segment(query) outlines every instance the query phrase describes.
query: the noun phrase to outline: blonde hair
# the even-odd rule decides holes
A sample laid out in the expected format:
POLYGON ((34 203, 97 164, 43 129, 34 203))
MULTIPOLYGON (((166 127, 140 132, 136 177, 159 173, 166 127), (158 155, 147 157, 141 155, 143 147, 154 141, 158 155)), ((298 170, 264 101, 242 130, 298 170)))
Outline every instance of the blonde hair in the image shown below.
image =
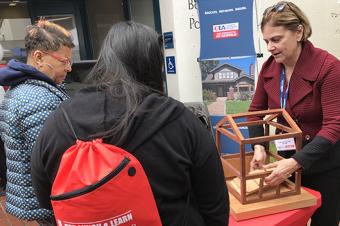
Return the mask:
POLYGON ((291 2, 285 1, 281 1, 273 6, 269 7, 264 11, 263 16, 261 23, 261 30, 263 31, 264 26, 268 24, 275 27, 278 26, 282 26, 289 30, 294 31, 298 30, 300 24, 303 28, 303 35, 301 41, 303 42, 308 40, 312 33, 312 29, 309 21, 307 17, 301 10, 298 6, 291 2))

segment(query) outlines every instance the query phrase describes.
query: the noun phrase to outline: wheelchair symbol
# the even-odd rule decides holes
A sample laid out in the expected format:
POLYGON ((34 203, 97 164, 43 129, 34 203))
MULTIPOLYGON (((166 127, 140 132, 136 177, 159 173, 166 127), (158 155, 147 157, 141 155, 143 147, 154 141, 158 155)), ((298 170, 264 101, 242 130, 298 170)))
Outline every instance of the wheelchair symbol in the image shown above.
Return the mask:
POLYGON ((173 62, 172 64, 171 58, 168 58, 168 69, 172 70, 174 67, 173 62))
POLYGON ((176 74, 176 69, 175 56, 167 56, 166 59, 166 65, 167 73, 170 74, 176 74))

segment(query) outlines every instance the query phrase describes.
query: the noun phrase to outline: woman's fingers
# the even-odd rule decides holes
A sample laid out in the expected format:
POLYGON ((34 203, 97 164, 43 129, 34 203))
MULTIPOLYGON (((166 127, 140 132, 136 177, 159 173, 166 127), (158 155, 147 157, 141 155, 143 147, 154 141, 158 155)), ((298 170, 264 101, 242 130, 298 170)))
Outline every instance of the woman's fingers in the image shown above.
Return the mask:
POLYGON ((261 164, 259 162, 255 160, 253 161, 251 161, 250 166, 250 171, 254 171, 254 170, 262 168, 261 164))
POLYGON ((252 161, 250 163, 250 171, 252 171, 256 169, 261 169, 264 163, 265 163, 266 157, 266 153, 264 147, 260 145, 255 145, 254 148, 254 155, 252 161))
POLYGON ((289 159, 285 159, 269 164, 264 166, 265 169, 275 168, 271 174, 265 178, 265 182, 271 185, 275 186, 281 183, 285 180, 291 176, 292 172, 296 171, 300 166, 297 163, 294 159, 290 158, 289 159))
POLYGON ((273 162, 275 163, 272 163, 264 165, 263 166, 264 169, 269 169, 276 168, 278 166, 277 162, 273 162))
POLYGON ((288 178, 280 172, 274 170, 270 175, 265 178, 265 183, 270 184, 268 185, 276 186, 283 182, 283 181, 288 178))

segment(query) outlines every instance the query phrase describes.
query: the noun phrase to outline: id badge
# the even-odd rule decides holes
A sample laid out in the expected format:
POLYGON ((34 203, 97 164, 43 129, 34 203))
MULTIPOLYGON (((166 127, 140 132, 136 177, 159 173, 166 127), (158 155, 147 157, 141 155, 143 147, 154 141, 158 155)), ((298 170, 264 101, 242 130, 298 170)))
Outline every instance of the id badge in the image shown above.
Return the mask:
POLYGON ((296 148, 294 138, 289 138, 285 139, 275 140, 275 144, 277 151, 281 151, 296 150, 296 148))

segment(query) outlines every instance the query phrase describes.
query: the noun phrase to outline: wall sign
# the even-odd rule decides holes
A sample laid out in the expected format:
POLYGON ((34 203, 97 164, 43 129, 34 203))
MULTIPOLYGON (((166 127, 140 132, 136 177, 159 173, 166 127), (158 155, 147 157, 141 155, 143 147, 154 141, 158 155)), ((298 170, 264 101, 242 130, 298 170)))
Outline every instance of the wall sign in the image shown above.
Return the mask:
POLYGON ((166 62, 167 74, 176 74, 176 69, 175 56, 167 56, 166 58, 166 62))
POLYGON ((164 41, 164 47, 165 49, 169 49, 174 48, 173 36, 173 32, 165 32, 163 33, 164 41))

